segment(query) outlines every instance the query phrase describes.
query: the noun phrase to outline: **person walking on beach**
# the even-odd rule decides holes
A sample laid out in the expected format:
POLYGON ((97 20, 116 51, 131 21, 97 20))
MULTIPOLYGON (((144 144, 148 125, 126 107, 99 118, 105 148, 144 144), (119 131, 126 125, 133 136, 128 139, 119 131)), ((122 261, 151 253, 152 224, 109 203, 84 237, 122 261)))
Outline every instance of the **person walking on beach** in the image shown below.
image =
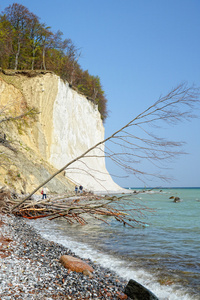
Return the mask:
POLYGON ((47 188, 45 186, 42 190, 42 199, 46 199, 47 197, 47 188))
POLYGON ((77 195, 78 190, 78 186, 76 184, 75 188, 75 192, 77 195))

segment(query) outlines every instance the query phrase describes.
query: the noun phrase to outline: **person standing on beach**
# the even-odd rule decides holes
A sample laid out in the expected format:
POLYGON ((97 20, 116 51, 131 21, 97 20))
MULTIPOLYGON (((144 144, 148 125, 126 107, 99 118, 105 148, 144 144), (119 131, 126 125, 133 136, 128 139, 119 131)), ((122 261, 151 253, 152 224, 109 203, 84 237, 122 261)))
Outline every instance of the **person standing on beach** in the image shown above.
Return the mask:
POLYGON ((78 191, 78 187, 76 186, 75 186, 75 191, 76 195, 78 191))
POLYGON ((46 199, 47 197, 47 188, 45 186, 42 191, 42 199, 46 199))
POLYGON ((79 187, 80 193, 84 192, 83 191, 83 186, 81 184, 79 187))

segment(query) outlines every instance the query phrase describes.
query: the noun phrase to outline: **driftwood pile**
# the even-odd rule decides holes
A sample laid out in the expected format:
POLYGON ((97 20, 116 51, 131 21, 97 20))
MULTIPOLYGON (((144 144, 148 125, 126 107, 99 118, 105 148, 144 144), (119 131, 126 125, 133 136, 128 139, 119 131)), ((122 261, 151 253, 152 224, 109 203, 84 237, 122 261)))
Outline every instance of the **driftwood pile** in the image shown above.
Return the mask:
POLYGON ((147 209, 147 208, 137 208, 127 209, 123 208, 126 206, 119 206, 119 203, 123 201, 120 197, 112 196, 99 196, 89 193, 84 193, 71 196, 68 194, 56 195, 48 197, 47 199, 34 200, 30 198, 21 204, 22 200, 18 197, 6 197, 4 200, 4 205, 1 212, 8 213, 13 213, 14 215, 30 219, 47 218, 51 220, 63 217, 69 224, 78 223, 82 225, 88 224, 92 218, 102 221, 109 225, 109 220, 115 219, 124 225, 128 225, 135 228, 136 223, 143 224, 138 218, 138 214, 142 215, 142 210, 147 209))

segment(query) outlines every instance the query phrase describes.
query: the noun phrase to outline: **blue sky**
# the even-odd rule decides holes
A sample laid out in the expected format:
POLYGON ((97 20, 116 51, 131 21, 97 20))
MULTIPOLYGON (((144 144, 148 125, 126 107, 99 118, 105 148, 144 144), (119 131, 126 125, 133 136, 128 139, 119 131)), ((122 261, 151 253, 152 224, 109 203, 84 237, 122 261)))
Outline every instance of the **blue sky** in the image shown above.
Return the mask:
MULTIPOLYGON (((81 49, 82 55, 79 62, 83 69, 87 69, 91 75, 99 75, 108 100, 109 117, 105 124, 106 137, 110 135, 158 99, 160 95, 164 95, 181 82, 187 81, 189 85, 194 84, 200 87, 200 0, 194 0, 111 0, 56 0, 38 0, 30 1, 26 0, 16 1, 0 0, 0 11, 12 3, 16 2, 25 6, 35 14, 55 32, 60 29, 64 34, 64 38, 71 38, 74 44, 81 49)), ((171 168, 164 171, 167 176, 173 176, 174 180, 170 184, 154 179, 150 182, 142 183, 133 176, 126 178, 112 177, 120 186, 132 186, 137 187, 142 186, 200 186, 200 119, 196 119, 189 123, 184 123, 168 129, 160 130, 161 136, 188 143, 183 148, 189 155, 180 157, 167 167, 171 168)), ((110 173, 122 176, 127 175, 107 161, 107 167, 110 173)), ((145 165, 140 165, 145 170, 150 171, 152 167, 145 165)))

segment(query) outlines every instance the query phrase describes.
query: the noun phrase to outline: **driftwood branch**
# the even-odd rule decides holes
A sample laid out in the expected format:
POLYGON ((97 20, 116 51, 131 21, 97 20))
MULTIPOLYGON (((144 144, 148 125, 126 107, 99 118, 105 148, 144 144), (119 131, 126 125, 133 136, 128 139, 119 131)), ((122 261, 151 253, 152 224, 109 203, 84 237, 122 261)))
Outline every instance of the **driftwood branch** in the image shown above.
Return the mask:
MULTIPOLYGON (((144 206, 134 204, 130 201, 128 197, 121 197, 112 196, 102 197, 90 194, 86 194, 81 196, 75 197, 68 197, 67 195, 63 195, 60 199, 56 198, 52 198, 45 200, 38 201, 34 201, 29 199, 26 203, 21 204, 20 208, 14 211, 14 215, 30 219, 47 218, 50 220, 54 220, 58 218, 63 218, 70 224, 77 223, 81 225, 85 225, 89 222, 88 217, 93 218, 109 225, 109 220, 104 217, 109 217, 118 221, 125 225, 132 227, 144 225, 144 222, 139 219, 140 216, 141 218, 146 210, 153 212, 152 210, 144 206), (120 202, 123 198, 123 208, 120 207, 120 202), (114 206, 115 205, 119 207, 117 210, 114 206)), ((8 212, 10 206, 17 201, 10 200, 7 208, 8 212)))

